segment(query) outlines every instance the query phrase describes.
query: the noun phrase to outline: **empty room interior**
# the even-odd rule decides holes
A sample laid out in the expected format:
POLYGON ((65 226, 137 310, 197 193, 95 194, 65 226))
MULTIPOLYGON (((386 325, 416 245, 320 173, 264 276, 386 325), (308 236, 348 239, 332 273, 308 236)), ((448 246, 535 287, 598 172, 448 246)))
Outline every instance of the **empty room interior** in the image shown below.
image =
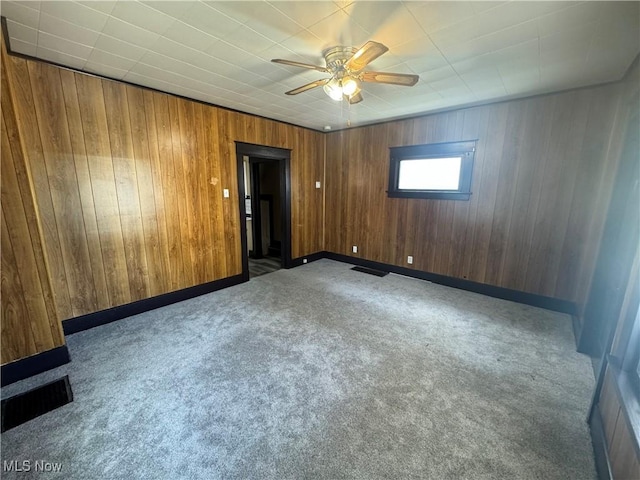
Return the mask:
POLYGON ((640 2, 594 1, 439 2, 421 1, 1 1, 1 315, 2 478, 122 479, 338 479, 417 478, 434 479, 640 479, 640 2))

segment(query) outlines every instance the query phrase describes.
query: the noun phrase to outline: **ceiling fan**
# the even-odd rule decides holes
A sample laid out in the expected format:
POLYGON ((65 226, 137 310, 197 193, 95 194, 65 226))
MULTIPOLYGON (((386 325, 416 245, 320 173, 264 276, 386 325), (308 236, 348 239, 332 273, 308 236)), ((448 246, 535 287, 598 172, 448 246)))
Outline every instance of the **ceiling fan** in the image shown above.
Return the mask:
POLYGON ((419 79, 418 75, 384 72, 364 71, 365 67, 374 60, 388 51, 386 46, 377 42, 369 41, 359 49, 353 47, 339 46, 332 47, 323 51, 326 67, 281 59, 272 59, 272 62, 315 70, 330 74, 329 78, 318 80, 286 92, 287 95, 295 95, 322 86, 328 96, 337 101, 345 99, 351 104, 362 102, 361 86, 362 82, 380 83, 407 86, 414 86, 419 79))

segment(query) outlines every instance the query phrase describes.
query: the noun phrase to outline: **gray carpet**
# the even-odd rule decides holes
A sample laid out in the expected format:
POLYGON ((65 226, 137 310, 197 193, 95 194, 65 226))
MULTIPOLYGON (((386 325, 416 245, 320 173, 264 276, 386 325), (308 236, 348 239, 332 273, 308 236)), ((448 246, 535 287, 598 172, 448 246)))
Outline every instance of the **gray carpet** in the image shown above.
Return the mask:
POLYGON ((73 335, 67 339, 73 363, 3 389, 3 398, 68 372, 74 390, 75 402, 2 434, 2 460, 41 460, 63 463, 61 474, 4 474, 2 478, 127 479, 263 479, 338 478, 515 479, 592 479, 596 477, 586 417, 594 382, 588 358, 575 353, 569 316, 394 275, 381 278, 349 270, 351 265, 323 260, 290 270, 281 270, 244 284, 73 335))

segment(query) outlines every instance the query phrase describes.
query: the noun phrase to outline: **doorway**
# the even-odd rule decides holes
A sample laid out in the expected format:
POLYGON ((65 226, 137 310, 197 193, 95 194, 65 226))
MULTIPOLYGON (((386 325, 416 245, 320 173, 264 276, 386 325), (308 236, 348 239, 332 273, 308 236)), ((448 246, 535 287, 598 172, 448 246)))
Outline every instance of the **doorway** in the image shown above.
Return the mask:
POLYGON ((239 188, 243 268, 243 275, 247 280, 283 268, 290 268, 291 263, 290 162, 290 150, 251 144, 236 142, 236 150, 238 166, 238 184, 239 188))

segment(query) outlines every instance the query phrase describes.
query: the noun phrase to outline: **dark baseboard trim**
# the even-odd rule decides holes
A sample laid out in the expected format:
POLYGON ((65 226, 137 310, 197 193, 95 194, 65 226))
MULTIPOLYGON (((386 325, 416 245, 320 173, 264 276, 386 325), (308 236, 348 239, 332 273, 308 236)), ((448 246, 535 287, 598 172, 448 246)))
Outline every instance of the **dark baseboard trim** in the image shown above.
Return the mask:
POLYGON ((610 480, 613 478, 605 433, 599 408, 596 408, 593 413, 589 427, 590 427, 590 432, 594 454, 596 469, 599 480, 610 480))
POLYGON ((292 259, 291 263, 291 267, 295 267, 303 265, 304 263, 305 258, 308 261, 305 263, 310 263, 321 259, 326 257, 327 252, 322 251, 318 252, 293 259, 292 259))
POLYGON ((330 252, 324 252, 326 258, 383 271, 386 271, 429 281, 440 284, 489 296, 538 307, 572 315, 577 315, 577 308, 574 302, 524 292, 446 276, 368 260, 330 252))
POLYGON ((70 357, 66 344, 47 351, 2 365, 1 370, 1 385, 2 387, 60 366, 70 362, 70 357))
POLYGON ((205 294, 242 283, 248 281, 248 275, 241 274, 202 284, 172 292, 137 301, 127 304, 69 319, 62 322, 64 334, 69 335, 128 317, 205 294))

